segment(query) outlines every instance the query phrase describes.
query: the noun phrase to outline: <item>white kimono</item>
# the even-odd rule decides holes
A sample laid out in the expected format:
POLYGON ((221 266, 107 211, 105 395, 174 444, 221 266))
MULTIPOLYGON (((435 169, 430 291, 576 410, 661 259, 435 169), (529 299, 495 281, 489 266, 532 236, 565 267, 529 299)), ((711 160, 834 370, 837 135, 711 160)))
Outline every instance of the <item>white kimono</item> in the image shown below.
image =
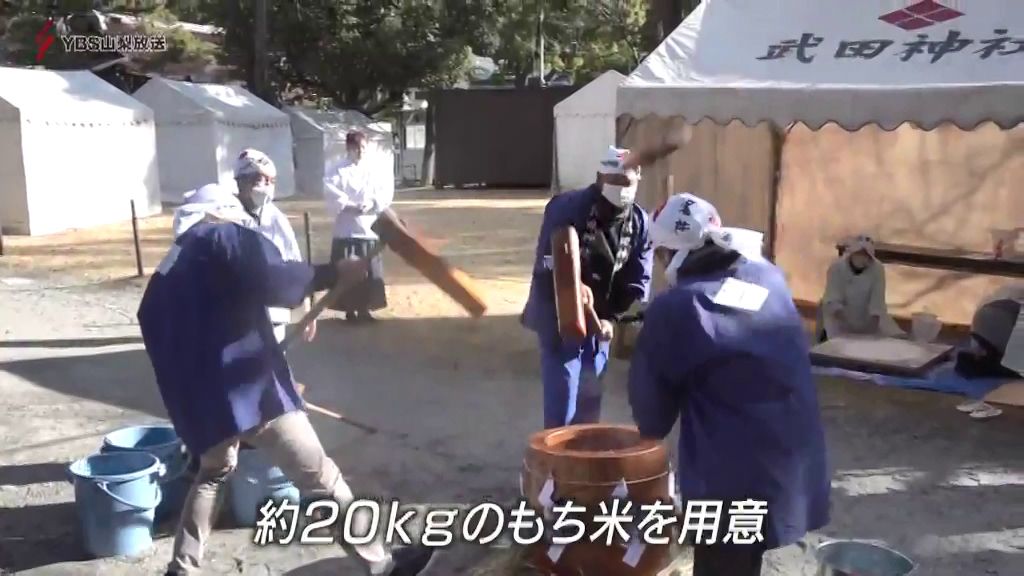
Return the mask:
POLYGON ((886 293, 885 273, 883 265, 873 258, 870 265, 861 274, 855 274, 849 264, 848 257, 844 256, 835 261, 830 267, 828 272, 825 293, 819 306, 818 325, 816 332, 817 340, 821 340, 826 333, 829 338, 845 334, 879 335, 893 337, 905 334, 888 313, 885 297, 886 293))
MULTIPOLYGON (((260 213, 259 231, 277 247, 284 261, 303 261, 303 256, 293 229, 286 215, 274 203, 268 203, 262 209, 260 213)), ((268 313, 274 328, 275 336, 280 343, 286 335, 286 329, 292 318, 292 310, 285 308, 268 308, 268 313)))
POLYGON ((391 174, 384 171, 367 158, 355 164, 347 159, 338 164, 326 167, 324 192, 329 212, 335 219, 333 237, 376 240, 377 236, 371 229, 378 215, 390 206, 394 197, 394 180, 391 174), (368 212, 359 214, 345 211, 345 208, 368 206, 368 212))

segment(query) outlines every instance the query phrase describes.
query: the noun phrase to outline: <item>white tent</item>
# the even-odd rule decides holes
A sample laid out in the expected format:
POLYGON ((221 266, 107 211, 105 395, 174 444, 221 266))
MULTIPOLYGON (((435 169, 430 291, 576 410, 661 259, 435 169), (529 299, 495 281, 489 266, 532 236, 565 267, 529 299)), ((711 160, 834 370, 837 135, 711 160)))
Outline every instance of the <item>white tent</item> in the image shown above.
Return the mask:
POLYGON ((376 121, 357 111, 332 109, 322 110, 306 107, 287 107, 286 111, 291 119, 292 132, 295 144, 295 166, 297 191, 304 195, 322 196, 323 190, 323 180, 326 168, 346 158, 345 138, 349 132, 358 130, 368 136, 367 159, 377 164, 382 174, 394 175, 394 140, 390 123, 376 121))
POLYGON ((625 76, 615 71, 608 71, 592 81, 554 107, 556 143, 556 174, 559 189, 564 190, 583 188, 594 181, 597 163, 605 154, 607 147, 615 143, 615 121, 616 91, 625 76))
POLYGON ((287 115, 240 87, 214 84, 199 84, 154 78, 134 93, 134 97, 154 110, 156 121, 157 146, 164 202, 180 203, 184 193, 209 183, 232 181, 233 164, 239 153, 246 148, 255 148, 269 155, 277 167, 276 197, 283 198, 291 196, 295 190, 291 132, 287 115))
MULTIPOLYGON (((866 233, 881 242, 916 249, 992 252, 991 231, 1019 227, 1024 201, 1017 184, 1024 176, 1024 106, 1024 2, 1013 0, 864 0, 854 3, 847 0, 705 0, 621 85, 616 96, 620 145, 656 145, 670 132, 690 124, 692 138, 685 147, 646 171, 638 197, 642 205, 653 210, 669 191, 692 191, 715 203, 727 224, 766 232, 774 261, 786 271, 795 299, 812 304, 821 296, 836 241, 851 234, 866 233)), ((951 323, 969 323, 977 301, 1006 281, 995 277, 893 265, 887 267, 888 301, 898 315, 930 310, 951 323)))
POLYGON ((1006 129, 1024 121, 1024 38, 1012 36, 1024 32, 1024 4, 1018 0, 963 1, 848 0, 705 0, 624 82, 618 93, 618 113, 641 119, 647 115, 680 116, 693 123, 707 117, 721 124, 737 118, 749 127, 766 120, 784 127, 797 121, 816 129, 832 121, 851 131, 871 123, 890 130, 907 121, 928 130, 948 121, 967 131, 988 120, 1006 129))
POLYGON ((130 219, 130 201, 134 200, 138 216, 148 216, 160 212, 160 195, 153 116, 151 110, 88 71, 61 72, 0 67, 0 224, 7 233, 40 235, 113 223, 130 219))

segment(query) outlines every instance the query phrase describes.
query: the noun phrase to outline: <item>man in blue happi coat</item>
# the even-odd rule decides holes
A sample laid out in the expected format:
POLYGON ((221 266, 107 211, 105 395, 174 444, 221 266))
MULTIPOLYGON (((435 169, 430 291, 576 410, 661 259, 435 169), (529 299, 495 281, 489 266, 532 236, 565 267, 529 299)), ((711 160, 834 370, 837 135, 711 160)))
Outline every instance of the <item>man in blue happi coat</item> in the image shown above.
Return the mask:
POLYGON ((600 421, 602 383, 608 360, 613 322, 636 302, 647 297, 651 281, 652 252, 648 238, 648 215, 634 202, 639 179, 639 169, 626 166, 627 150, 610 148, 607 157, 600 163, 596 183, 586 188, 557 195, 547 203, 540 232, 529 298, 522 316, 523 324, 538 334, 544 392, 544 426, 549 428, 600 421), (601 322, 600 333, 588 335, 582 342, 563 340, 559 335, 553 276, 551 236, 554 230, 569 225, 574 226, 579 236, 583 297, 585 302, 591 302, 601 322))
POLYGON ((670 288, 648 305, 631 363, 628 390, 634 418, 643 436, 663 440, 680 420, 678 487, 681 501, 723 500, 718 536, 705 532, 695 548, 694 576, 743 576, 760 574, 764 551, 788 545, 828 523, 830 488, 824 436, 809 358, 808 337, 781 271, 758 254, 736 247, 711 204, 690 194, 672 196, 653 216, 652 235, 657 261, 665 263, 670 288), (764 524, 756 533, 730 530, 730 517, 740 519, 743 514, 764 524), (766 514, 750 501, 766 502, 766 514))
MULTIPOLYGON (((329 288, 338 280, 353 281, 368 273, 365 260, 347 260, 335 266, 312 267, 299 261, 284 259, 274 244, 260 233, 254 218, 233 194, 225 193, 209 204, 207 216, 179 235, 146 288, 138 314, 142 335, 168 415, 190 453, 200 456, 199 472, 183 507, 168 574, 199 574, 203 552, 218 513, 224 482, 235 468, 241 441, 260 449, 306 494, 332 498, 339 503, 342 519, 355 496, 335 463, 326 454, 307 417, 266 308, 271 307, 293 308, 314 291, 329 288)), ((416 575, 430 560, 430 551, 412 548, 395 555, 378 539, 362 545, 341 544, 373 575, 416 575)), ((360 516, 352 534, 365 534, 367 519, 360 516)))

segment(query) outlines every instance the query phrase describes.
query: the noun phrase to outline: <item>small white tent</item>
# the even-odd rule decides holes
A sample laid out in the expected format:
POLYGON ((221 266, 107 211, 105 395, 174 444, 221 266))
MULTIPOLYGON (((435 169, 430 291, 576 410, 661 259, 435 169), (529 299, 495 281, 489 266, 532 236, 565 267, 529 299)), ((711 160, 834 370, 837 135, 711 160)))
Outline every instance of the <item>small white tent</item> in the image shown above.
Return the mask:
POLYGON ((130 201, 134 200, 138 216, 148 216, 160 212, 160 192, 152 111, 90 72, 85 71, 61 72, 0 67, 0 224, 7 233, 41 235, 123 221, 130 218, 130 201))
POLYGON ((625 77, 616 71, 608 71, 592 81, 558 104, 554 108, 556 143, 555 168, 559 190, 579 189, 594 182, 597 162, 604 156, 608 146, 615 144, 615 129, 616 95, 618 87, 625 77))
POLYGON ((232 181, 234 161, 243 149, 253 148, 263 151, 274 161, 278 172, 275 195, 280 198, 291 196, 295 190, 291 135, 288 116, 241 87, 212 84, 199 84, 154 78, 134 93, 135 98, 150 107, 155 113, 158 156, 164 202, 180 203, 184 193, 209 183, 232 181))
POLYGON ((297 190, 300 194, 320 197, 323 192, 323 180, 326 168, 343 160, 346 156, 345 140, 348 132, 358 130, 367 136, 367 158, 377 165, 382 174, 394 174, 394 141, 390 123, 378 122, 357 111, 332 109, 326 110, 304 107, 289 107, 285 110, 291 118, 292 131, 295 144, 295 165, 297 190))

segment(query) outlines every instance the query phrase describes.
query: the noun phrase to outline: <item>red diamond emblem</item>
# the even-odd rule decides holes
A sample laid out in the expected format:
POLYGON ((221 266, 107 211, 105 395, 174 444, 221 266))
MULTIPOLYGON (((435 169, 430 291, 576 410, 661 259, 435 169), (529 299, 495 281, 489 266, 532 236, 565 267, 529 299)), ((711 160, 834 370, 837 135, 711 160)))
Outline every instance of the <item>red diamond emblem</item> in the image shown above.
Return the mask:
POLYGON ((915 15, 925 15, 945 8, 944 6, 933 0, 924 0, 922 1, 907 7, 902 10, 915 15))
POLYGON ((934 0, 923 0, 903 9, 897 10, 879 17, 882 21, 892 24, 906 30, 918 30, 939 23, 949 21, 964 15, 960 12, 942 5, 934 0))

